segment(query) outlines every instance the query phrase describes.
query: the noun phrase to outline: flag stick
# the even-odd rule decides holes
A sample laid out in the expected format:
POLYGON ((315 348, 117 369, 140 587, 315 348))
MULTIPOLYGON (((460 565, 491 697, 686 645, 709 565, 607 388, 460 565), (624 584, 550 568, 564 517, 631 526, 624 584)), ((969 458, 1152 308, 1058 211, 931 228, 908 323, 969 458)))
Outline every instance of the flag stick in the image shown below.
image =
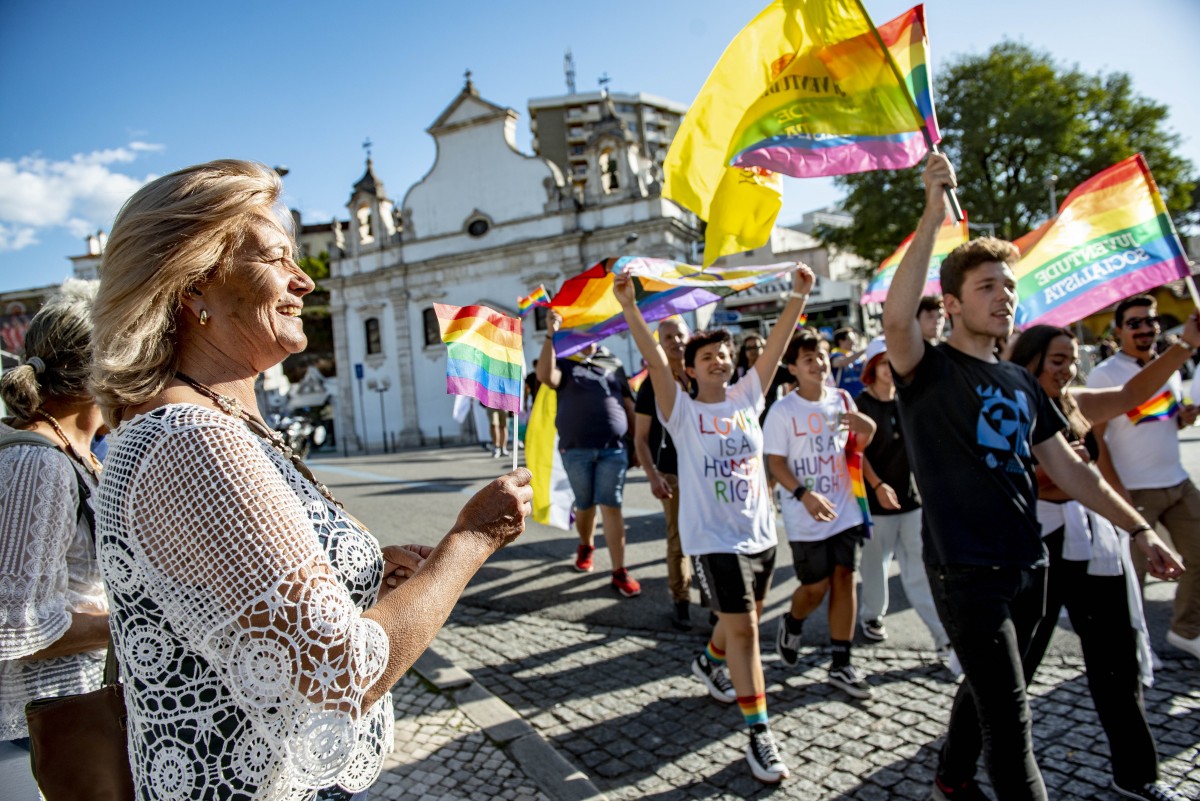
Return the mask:
MULTIPOLYGON (((518 470, 518 445, 519 419, 520 409, 522 405, 519 400, 518 405, 518 409, 513 415, 513 424, 512 463, 512 471, 518 470)), ((521 374, 522 388, 523 388, 526 367, 523 348, 522 349, 521 374)), ((518 398, 522 397, 519 393, 518 398)))
POLYGON ((1191 274, 1188 274, 1184 279, 1193 303, 1196 308, 1200 311, 1200 293, 1198 293, 1196 284, 1191 274))

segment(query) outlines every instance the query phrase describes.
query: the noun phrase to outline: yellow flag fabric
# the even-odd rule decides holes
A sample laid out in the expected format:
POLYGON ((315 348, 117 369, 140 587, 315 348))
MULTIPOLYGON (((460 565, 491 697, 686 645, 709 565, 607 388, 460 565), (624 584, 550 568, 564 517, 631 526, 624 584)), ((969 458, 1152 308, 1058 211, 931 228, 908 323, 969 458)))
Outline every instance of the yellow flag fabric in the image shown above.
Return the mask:
POLYGON ((538 390, 526 428, 525 449, 526 465, 532 475, 531 487, 533 491, 533 517, 536 522, 569 531, 571 524, 570 516, 574 500, 558 448, 558 438, 556 426, 557 392, 543 383, 538 390))
POLYGON ((728 167, 729 148, 747 111, 771 88, 776 79, 798 55, 860 31, 861 7, 855 0, 774 0, 731 41, 697 96, 675 136, 664 165, 664 195, 705 220, 708 225, 703 265, 707 266, 721 256, 760 247, 768 241, 781 204, 782 181, 779 175, 762 170, 728 167))

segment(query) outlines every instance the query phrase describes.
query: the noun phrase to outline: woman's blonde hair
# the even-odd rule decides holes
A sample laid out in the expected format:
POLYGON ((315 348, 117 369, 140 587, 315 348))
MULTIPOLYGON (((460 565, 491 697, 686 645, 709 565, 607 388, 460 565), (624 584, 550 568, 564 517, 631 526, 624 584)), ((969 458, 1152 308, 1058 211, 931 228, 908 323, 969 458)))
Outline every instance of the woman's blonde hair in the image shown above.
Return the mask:
POLYGON ((35 314, 25 334, 22 364, 0 376, 0 395, 9 413, 18 425, 30 422, 47 398, 76 402, 91 400, 88 381, 91 369, 92 325, 92 307, 96 297, 98 282, 70 278, 53 297, 35 314))
POLYGON ((254 218, 268 213, 278 217, 291 231, 291 215, 272 211, 281 196, 280 176, 263 164, 236 160, 219 160, 189 167, 150 182, 131 197, 118 214, 104 253, 95 311, 93 391, 109 425, 115 428, 128 408, 145 402, 161 391, 172 378, 177 366, 176 324, 185 292, 205 282, 221 278, 242 244, 254 218))

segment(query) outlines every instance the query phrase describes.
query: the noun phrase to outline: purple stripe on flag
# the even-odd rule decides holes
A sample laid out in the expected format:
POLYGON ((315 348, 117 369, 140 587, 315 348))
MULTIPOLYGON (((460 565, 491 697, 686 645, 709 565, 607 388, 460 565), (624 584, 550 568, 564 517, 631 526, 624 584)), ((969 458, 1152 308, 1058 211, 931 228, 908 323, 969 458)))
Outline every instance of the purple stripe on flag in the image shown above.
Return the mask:
POLYGON ((1094 288, 1068 301, 1053 307, 1040 316, 1029 319, 1017 319, 1017 325, 1022 328, 1035 324, 1066 326, 1074 323, 1094 313, 1129 297, 1169 283, 1189 274, 1189 269, 1186 260, 1180 256, 1175 256, 1154 264, 1139 268, 1135 271, 1124 275, 1108 277, 1094 288))
MULTIPOLYGON (((677 287, 661 292, 638 303, 646 323, 652 323, 677 314, 681 314, 715 302, 733 293, 718 294, 700 287, 677 287)), ((554 347, 558 358, 565 358, 581 350, 591 343, 599 342, 607 337, 628 330, 623 314, 619 314, 585 329, 561 330, 554 335, 554 347)))
POLYGON ((908 133, 890 137, 841 137, 818 140, 793 137, 774 137, 763 141, 761 145, 741 152, 734 157, 732 164, 739 167, 757 167, 799 178, 823 177, 882 169, 903 169, 919 163, 929 151, 920 133, 908 133))
POLYGON ((464 395, 477 399, 487 407, 516 413, 520 412, 520 396, 507 394, 502 392, 493 392, 478 382, 467 378, 447 375, 447 394, 464 395))

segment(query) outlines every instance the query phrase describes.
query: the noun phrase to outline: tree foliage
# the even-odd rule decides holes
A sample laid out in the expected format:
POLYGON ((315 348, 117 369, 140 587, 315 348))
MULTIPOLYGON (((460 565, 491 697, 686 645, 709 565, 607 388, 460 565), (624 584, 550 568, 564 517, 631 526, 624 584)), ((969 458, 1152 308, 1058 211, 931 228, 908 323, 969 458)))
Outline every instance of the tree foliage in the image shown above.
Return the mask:
MULTIPOLYGON (((972 224, 993 223, 996 235, 1014 240, 1050 216, 1049 176, 1056 175, 1057 202, 1084 179, 1140 151, 1144 154, 1178 226, 1195 221, 1195 166, 1176 154, 1181 138, 1166 127, 1167 107, 1135 94, 1128 74, 1091 75, 1055 64, 1049 55, 1007 40, 985 54, 960 57, 941 70, 934 87, 943 140, 940 146, 956 167, 960 201, 972 224)), ((907 170, 861 173, 839 177, 836 183, 848 193, 844 206, 855 220, 848 228, 822 228, 817 233, 826 243, 848 249, 878 265, 914 229, 922 209, 921 166, 907 170)))
POLYGON ((300 268, 311 278, 316 282, 318 282, 329 277, 330 273, 330 257, 327 251, 321 251, 316 257, 306 256, 301 258, 297 263, 300 268))

